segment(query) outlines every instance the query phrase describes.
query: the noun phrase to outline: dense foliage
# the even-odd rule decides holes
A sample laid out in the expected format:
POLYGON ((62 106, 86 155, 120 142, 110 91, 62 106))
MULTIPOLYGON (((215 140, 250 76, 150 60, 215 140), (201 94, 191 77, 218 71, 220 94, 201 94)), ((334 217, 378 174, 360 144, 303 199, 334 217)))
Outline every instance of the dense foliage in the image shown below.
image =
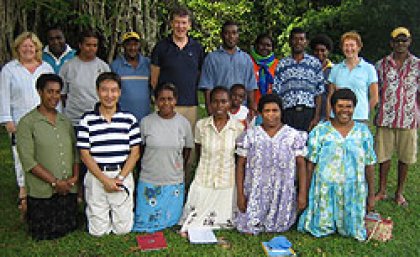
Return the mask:
MULTIPOLYGON (((336 44, 333 59, 340 59, 340 53, 338 45, 339 38, 342 33, 349 30, 355 30, 361 33, 364 43, 362 55, 373 62, 389 52, 388 44, 390 31, 397 26, 407 26, 412 32, 415 42, 420 40, 420 27, 416 26, 420 8, 416 0, 395 1, 389 0, 287 0, 280 1, 274 0, 259 1, 239 0, 104 0, 69 0, 0 0, 0 25, 2 32, 0 36, 0 64, 10 59, 10 45, 16 35, 25 30, 35 31, 45 41, 46 27, 57 24, 63 28, 71 45, 77 47, 77 35, 85 27, 95 27, 103 36, 100 56, 108 61, 113 59, 118 48, 118 40, 123 32, 130 30, 138 31, 144 38, 143 51, 148 55, 156 41, 169 33, 168 23, 169 11, 173 6, 180 4, 188 6, 194 12, 194 24, 191 35, 202 42, 207 51, 215 49, 220 43, 220 28, 225 20, 235 20, 241 24, 241 47, 248 50, 259 33, 268 31, 276 40, 276 52, 278 56, 288 55, 290 50, 287 43, 289 31, 295 26, 302 26, 307 30, 309 38, 318 33, 325 33, 331 36, 336 44)), ((419 54, 419 44, 415 44, 412 49, 414 53, 419 54)))

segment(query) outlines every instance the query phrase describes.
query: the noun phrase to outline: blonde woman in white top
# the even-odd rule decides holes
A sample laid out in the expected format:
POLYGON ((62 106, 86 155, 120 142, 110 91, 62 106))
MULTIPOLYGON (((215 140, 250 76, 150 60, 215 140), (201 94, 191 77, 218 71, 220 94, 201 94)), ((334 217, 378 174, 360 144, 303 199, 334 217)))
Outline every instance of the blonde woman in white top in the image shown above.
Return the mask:
POLYGON ((12 49, 14 59, 5 65, 2 69, 0 75, 0 124, 5 126, 12 139, 12 150, 15 163, 15 168, 17 179, 17 183, 19 187, 19 207, 24 214, 26 210, 26 192, 24 186, 24 175, 17 152, 14 137, 17 124, 22 116, 26 114, 40 103, 40 99, 35 87, 35 82, 41 74, 48 73, 54 73, 52 67, 47 63, 42 61, 42 44, 37 36, 31 32, 24 32, 15 39, 12 49))

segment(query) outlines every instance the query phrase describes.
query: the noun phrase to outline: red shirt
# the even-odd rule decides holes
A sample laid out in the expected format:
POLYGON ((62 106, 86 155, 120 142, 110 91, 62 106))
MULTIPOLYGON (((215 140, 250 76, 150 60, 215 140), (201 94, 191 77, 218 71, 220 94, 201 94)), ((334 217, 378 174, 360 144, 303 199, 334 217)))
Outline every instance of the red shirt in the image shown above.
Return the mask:
POLYGON ((378 73, 380 96, 376 121, 377 126, 393 128, 401 128, 414 129, 418 127, 419 122, 417 117, 419 109, 416 101, 417 95, 420 91, 420 59, 411 54, 409 56, 404 62, 401 68, 399 70, 391 54, 377 62, 376 67, 378 73))

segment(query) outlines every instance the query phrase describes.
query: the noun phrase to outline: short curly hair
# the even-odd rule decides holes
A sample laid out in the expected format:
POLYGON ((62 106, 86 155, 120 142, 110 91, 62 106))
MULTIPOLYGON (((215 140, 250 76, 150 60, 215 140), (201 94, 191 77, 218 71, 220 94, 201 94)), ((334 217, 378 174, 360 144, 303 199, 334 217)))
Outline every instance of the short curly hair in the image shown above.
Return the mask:
POLYGON ((310 42, 310 48, 314 51, 316 46, 319 45, 323 45, 331 52, 333 49, 333 42, 331 38, 325 34, 317 34, 310 42))

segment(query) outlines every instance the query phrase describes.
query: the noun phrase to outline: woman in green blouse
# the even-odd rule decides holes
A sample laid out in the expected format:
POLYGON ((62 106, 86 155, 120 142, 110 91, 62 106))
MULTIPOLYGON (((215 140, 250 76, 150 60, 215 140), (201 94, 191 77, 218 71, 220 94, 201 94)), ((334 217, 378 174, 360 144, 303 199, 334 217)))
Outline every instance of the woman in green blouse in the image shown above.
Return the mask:
POLYGON ((76 229, 77 205, 76 183, 78 178, 78 157, 75 145, 76 140, 71 122, 63 115, 55 110, 60 98, 61 90, 63 83, 60 77, 54 74, 43 74, 37 80, 36 87, 41 100, 40 104, 21 119, 17 128, 17 148, 25 173, 28 205, 27 216, 29 231, 33 238, 38 240, 58 238, 76 229))

